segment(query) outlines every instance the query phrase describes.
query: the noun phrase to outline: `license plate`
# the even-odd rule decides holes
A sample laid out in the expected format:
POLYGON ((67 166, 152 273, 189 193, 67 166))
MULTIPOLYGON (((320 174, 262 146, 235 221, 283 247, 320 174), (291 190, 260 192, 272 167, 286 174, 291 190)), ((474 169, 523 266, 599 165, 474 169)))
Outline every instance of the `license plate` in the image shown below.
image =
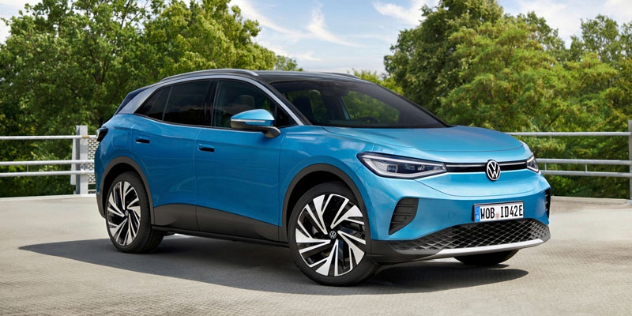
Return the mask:
POLYGON ((474 216, 475 222, 479 222, 496 221, 512 219, 523 218, 524 216, 524 209, 523 202, 518 202, 501 203, 489 204, 479 204, 475 205, 474 210, 474 216))

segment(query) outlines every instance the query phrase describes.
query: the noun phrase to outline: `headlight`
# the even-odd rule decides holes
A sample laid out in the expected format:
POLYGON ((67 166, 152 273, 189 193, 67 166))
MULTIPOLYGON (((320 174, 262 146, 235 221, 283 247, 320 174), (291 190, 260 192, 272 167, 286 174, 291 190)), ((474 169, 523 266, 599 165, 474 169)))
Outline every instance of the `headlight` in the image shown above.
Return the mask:
POLYGON ((448 171, 443 163, 426 161, 409 158, 400 157, 371 153, 358 154, 359 159, 373 172, 381 176, 388 177, 412 179, 413 178, 419 178, 444 173, 448 171))
POLYGON ((537 162, 534 157, 535 156, 531 156, 527 161, 526 163, 528 169, 533 171, 537 173, 538 171, 539 173, 539 168, 537 162))

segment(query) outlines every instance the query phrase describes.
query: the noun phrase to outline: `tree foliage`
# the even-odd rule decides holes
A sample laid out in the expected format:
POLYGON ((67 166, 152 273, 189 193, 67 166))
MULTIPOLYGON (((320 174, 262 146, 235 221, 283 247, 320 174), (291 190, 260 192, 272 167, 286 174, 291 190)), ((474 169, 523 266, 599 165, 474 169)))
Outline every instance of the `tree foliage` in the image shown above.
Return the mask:
POLYGON ((156 17, 146 22, 143 35, 147 43, 145 56, 151 58, 155 74, 160 77, 202 69, 229 68, 256 69, 270 69, 276 64, 276 58, 274 53, 253 42, 252 38, 257 36, 260 30, 257 22, 243 19, 239 8, 235 6, 228 8, 229 0, 204 0, 200 3, 192 1, 188 4, 181 1, 173 1, 156 17))
POLYGON ((274 67, 274 70, 285 71, 303 71, 303 68, 298 67, 298 65, 295 59, 293 59, 288 56, 277 55, 276 58, 276 63, 274 67))
POLYGON ((487 22, 494 22, 503 17, 503 9, 493 0, 442 0, 434 9, 427 6, 422 7, 423 24, 413 29, 402 31, 399 35, 397 43, 391 47, 393 54, 385 57, 385 65, 386 69, 403 91, 407 97, 434 112, 440 108, 440 98, 461 84, 458 80, 459 64, 458 59, 454 57, 455 47, 454 43, 449 41, 450 36, 464 27, 475 28, 487 22))

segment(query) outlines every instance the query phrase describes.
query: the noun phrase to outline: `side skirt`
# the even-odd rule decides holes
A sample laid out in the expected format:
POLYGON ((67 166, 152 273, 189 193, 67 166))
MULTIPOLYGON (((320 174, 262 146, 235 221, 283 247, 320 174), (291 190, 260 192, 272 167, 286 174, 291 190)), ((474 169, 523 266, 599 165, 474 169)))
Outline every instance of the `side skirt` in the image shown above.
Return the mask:
POLYGON ((156 230, 187 235, 202 237, 220 239, 236 241, 240 241, 261 244, 267 245, 287 248, 288 244, 286 243, 274 241, 260 239, 243 237, 205 232, 171 228, 158 226, 152 226, 152 228, 156 230))

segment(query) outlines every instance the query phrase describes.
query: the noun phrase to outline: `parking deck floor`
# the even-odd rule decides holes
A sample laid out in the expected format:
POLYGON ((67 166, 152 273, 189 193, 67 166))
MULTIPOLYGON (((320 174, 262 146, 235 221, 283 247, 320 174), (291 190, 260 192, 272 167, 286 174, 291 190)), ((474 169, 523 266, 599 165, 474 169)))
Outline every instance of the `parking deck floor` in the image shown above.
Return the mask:
POLYGON ((177 235, 166 238, 155 253, 144 255, 121 254, 110 244, 103 219, 98 215, 94 196, 82 197, 67 196, 44 198, 16 198, 0 199, 0 315, 22 314, 85 315, 117 314, 220 315, 562 315, 632 315, 632 205, 620 200, 554 198, 552 205, 552 239, 541 246, 523 250, 505 264, 492 268, 467 267, 452 259, 412 263, 385 268, 367 282, 354 287, 340 288, 320 286, 307 279, 293 264, 288 249, 247 243, 188 237, 177 235))

